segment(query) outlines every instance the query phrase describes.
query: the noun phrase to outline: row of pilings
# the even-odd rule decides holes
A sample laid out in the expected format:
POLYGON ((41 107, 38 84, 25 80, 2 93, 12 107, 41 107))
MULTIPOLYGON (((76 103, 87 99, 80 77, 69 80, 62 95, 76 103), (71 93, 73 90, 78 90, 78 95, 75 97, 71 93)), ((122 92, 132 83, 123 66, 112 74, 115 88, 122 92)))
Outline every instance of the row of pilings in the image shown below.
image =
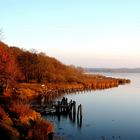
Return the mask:
POLYGON ((64 97, 63 96, 62 100, 57 102, 57 105, 55 105, 56 110, 56 114, 69 114, 76 115, 77 113, 77 117, 83 118, 82 117, 82 105, 80 105, 82 104, 78 105, 77 112, 76 111, 76 101, 69 100, 71 101, 69 102, 68 103, 68 99, 64 97))
POLYGON ((68 103, 68 99, 64 97, 63 97, 61 101, 58 101, 58 104, 55 106, 57 107, 56 114, 59 120, 61 116, 69 116, 69 118, 73 124, 74 123, 76 122, 76 117, 77 119, 77 124, 78 128, 81 128, 82 126, 83 110, 83 109, 81 104, 77 106, 76 105, 76 101, 72 101, 71 99, 68 103))
POLYGON ((76 105, 76 101, 71 101, 73 100, 68 101, 68 99, 64 97, 59 101, 54 102, 50 102, 52 103, 48 105, 47 103, 41 104, 39 105, 41 106, 33 106, 35 110, 43 115, 54 115, 58 117, 58 119, 59 121, 62 116, 63 116, 67 117, 65 116, 69 117, 69 118, 74 124, 76 121, 76 117, 77 119, 77 125, 80 129, 82 125, 83 111, 82 104, 77 105, 79 106, 76 105))

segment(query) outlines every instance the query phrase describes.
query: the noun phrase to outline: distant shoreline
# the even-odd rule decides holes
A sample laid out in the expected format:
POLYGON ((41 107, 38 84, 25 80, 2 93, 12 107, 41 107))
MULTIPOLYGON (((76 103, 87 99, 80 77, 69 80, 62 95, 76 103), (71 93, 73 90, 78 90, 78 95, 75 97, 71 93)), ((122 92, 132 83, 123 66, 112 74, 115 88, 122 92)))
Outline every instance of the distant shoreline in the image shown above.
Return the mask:
POLYGON ((140 68, 84 68, 85 72, 98 72, 103 73, 101 72, 112 73, 140 73, 140 68))

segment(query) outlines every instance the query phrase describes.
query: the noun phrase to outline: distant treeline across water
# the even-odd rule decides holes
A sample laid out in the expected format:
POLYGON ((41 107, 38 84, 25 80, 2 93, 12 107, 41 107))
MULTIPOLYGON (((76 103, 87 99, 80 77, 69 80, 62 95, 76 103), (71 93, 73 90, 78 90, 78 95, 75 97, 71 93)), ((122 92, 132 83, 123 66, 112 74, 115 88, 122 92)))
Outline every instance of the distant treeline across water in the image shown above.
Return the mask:
POLYGON ((119 73, 140 73, 140 68, 85 68, 85 71, 88 72, 106 72, 119 73))

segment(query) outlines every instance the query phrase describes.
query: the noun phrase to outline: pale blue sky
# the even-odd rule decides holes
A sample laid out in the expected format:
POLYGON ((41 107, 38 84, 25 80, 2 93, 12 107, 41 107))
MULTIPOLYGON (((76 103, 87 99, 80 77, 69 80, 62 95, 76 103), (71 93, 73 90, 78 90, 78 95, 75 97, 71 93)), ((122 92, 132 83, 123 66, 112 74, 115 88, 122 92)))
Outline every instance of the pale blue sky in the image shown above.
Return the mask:
POLYGON ((0 0, 0 27, 3 29, 5 38, 4 41, 10 45, 14 45, 23 48, 29 49, 33 48, 40 51, 45 51, 48 55, 53 56, 57 58, 61 61, 66 64, 73 64, 78 66, 91 67, 140 67, 140 0, 0 0))

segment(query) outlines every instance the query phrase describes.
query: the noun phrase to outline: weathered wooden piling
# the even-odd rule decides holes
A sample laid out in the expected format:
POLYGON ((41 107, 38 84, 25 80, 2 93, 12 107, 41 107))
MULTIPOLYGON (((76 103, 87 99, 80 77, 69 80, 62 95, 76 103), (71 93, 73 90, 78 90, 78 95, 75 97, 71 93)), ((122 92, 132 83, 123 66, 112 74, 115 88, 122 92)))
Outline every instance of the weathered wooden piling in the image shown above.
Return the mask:
POLYGON ((63 97, 61 101, 61 104, 64 105, 65 103, 65 97, 63 97))
POLYGON ((70 120, 74 123, 76 122, 76 115, 77 117, 77 123, 78 127, 81 127, 82 123, 82 107, 81 103, 78 107, 78 109, 76 109, 76 101, 72 101, 71 99, 68 103, 68 99, 64 97, 63 97, 61 101, 54 102, 50 101, 48 101, 48 104, 45 104, 43 100, 45 100, 43 99, 48 97, 46 96, 41 96, 41 98, 40 98, 42 102, 43 103, 44 103, 43 107, 40 103, 40 106, 36 107, 36 110, 42 114, 58 115, 57 116, 60 120, 60 116, 63 115, 67 115, 65 116, 69 115, 70 120))
POLYGON ((43 95, 41 98, 41 106, 43 106, 45 101, 45 97, 43 95))
POLYGON ((59 100, 57 103, 56 109, 56 113, 59 114, 60 114, 61 110, 61 105, 59 100))
POLYGON ((72 105, 73 110, 73 114, 76 114, 76 103, 77 102, 73 101, 73 107, 72 105))
POLYGON ((72 99, 69 103, 69 114, 72 113, 72 103, 73 105, 72 101, 72 99))
POLYGON ((82 107, 81 103, 78 107, 77 114, 77 118, 82 118, 82 107))

